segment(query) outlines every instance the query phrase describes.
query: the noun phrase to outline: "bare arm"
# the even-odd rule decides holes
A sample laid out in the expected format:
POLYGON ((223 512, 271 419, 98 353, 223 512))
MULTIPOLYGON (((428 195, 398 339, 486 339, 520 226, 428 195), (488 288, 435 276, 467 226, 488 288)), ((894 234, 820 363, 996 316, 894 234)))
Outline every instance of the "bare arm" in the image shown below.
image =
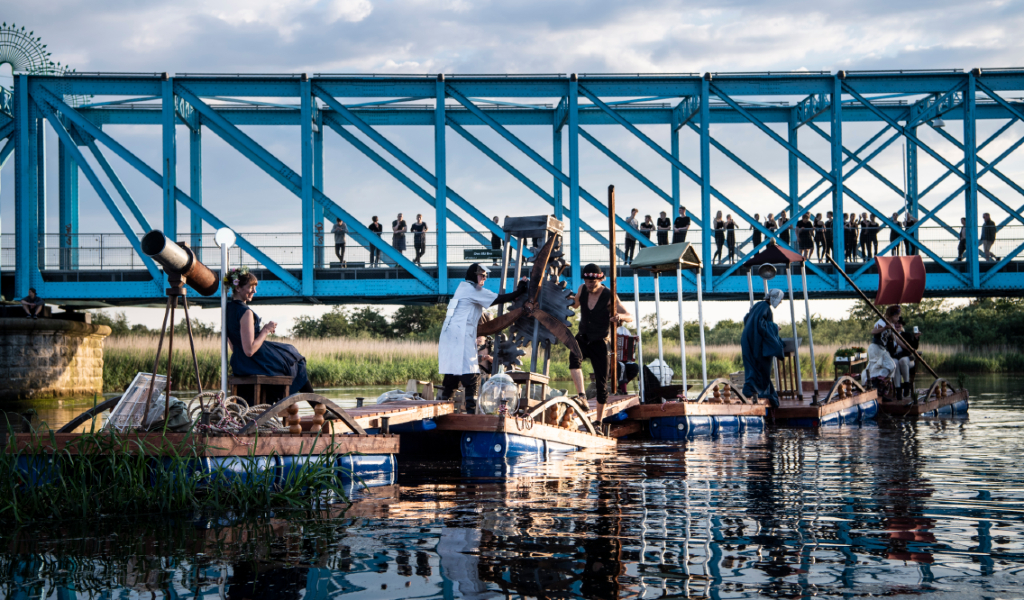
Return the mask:
POLYGON ((614 298, 615 304, 615 313, 613 317, 613 321, 624 322, 633 322, 633 317, 625 307, 617 296, 614 298))
POLYGON ((875 326, 871 331, 872 335, 879 335, 884 331, 890 328, 892 326, 887 323, 883 326, 875 326))
POLYGON ((258 335, 254 335, 254 324, 253 313, 247 310, 241 319, 240 326, 240 333, 242 345, 242 350, 246 356, 250 357, 258 351, 268 336, 276 330, 276 322, 270 322, 260 331, 258 335))
POLYGON ((579 309, 581 305, 580 302, 580 296, 585 286, 581 285, 577 291, 573 299, 573 303, 570 308, 579 309))

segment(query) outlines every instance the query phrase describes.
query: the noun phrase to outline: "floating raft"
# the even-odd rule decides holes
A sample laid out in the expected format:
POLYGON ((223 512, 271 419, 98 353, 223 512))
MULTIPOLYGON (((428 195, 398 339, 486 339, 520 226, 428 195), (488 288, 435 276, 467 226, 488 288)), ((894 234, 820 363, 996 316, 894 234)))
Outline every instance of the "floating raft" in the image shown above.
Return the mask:
POLYGON ((768 408, 768 416, 776 424, 803 427, 833 426, 858 423, 875 417, 879 409, 878 395, 876 390, 868 390, 862 387, 859 382, 849 376, 843 376, 834 381, 819 380, 819 398, 816 403, 813 399, 813 383, 804 381, 804 396, 802 400, 791 398, 781 398, 779 408, 768 408))
POLYGON ((915 390, 915 399, 911 402, 880 402, 880 409, 889 415, 901 417, 960 417, 968 415, 969 403, 969 393, 967 389, 962 389, 954 391, 948 381, 940 378, 935 381, 929 389, 923 391, 915 390))
MULTIPOLYGON (((629 409, 628 417, 637 431, 641 431, 645 421, 650 438, 660 440, 677 440, 702 435, 753 433, 762 433, 767 406, 764 401, 754 402, 744 397, 740 390, 733 388, 729 379, 720 378, 711 382, 691 400, 642 405, 629 409)), ((678 395, 681 391, 681 386, 669 386, 678 395)), ((662 393, 662 398, 670 395, 662 393)))
MULTIPOLYGON (((436 428, 432 430, 403 433, 402 453, 420 456, 440 457, 445 456, 473 459, 501 459, 533 456, 541 459, 552 453, 572 452, 585 449, 614 447, 617 442, 616 437, 599 432, 592 424, 597 415, 596 400, 590 400, 588 412, 575 402, 562 396, 535 404, 528 410, 528 418, 493 415, 448 414, 435 419, 436 428), (553 407, 573 411, 574 423, 578 426, 582 421, 583 429, 573 429, 543 422, 547 410, 553 407)), ((609 426, 622 419, 618 415, 639 404, 639 398, 634 395, 611 395, 605 408, 605 421, 609 426)))
POLYGON ((400 433, 416 431, 428 431, 436 428, 436 419, 446 415, 453 414, 455 410, 453 402, 404 400, 345 409, 347 413, 368 433, 400 433))

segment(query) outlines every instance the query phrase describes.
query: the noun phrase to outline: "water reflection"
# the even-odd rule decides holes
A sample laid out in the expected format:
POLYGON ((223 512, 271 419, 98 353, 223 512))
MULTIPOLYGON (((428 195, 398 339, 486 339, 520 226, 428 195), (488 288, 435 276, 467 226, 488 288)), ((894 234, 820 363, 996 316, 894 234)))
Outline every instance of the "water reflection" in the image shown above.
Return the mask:
POLYGON ((6 597, 85 597, 332 598, 500 598, 820 597, 927 592, 931 595, 1019 597, 1024 591, 1024 477, 1019 466, 1024 402, 1020 393, 980 391, 972 401, 970 420, 881 421, 876 425, 826 430, 772 429, 763 436, 693 440, 685 444, 632 442, 612 452, 562 456, 542 463, 400 461, 397 485, 372 489, 350 504, 317 513, 296 511, 245 520, 227 516, 121 519, 30 526, 0 532, 0 593, 6 597))

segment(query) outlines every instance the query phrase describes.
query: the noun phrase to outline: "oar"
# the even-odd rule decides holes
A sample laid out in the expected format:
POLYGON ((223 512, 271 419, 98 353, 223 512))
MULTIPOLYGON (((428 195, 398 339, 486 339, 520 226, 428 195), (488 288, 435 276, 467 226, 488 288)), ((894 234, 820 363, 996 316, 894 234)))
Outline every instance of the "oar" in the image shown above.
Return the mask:
MULTIPOLYGON (((825 255, 835 268, 846 280, 861 297, 874 311, 882 320, 888 322, 884 315, 868 298, 864 293, 835 261, 830 255, 825 255)), ((916 359, 920 361, 936 379, 940 378, 934 370, 923 358, 894 328, 893 333, 902 341, 906 348, 912 352, 916 359)))

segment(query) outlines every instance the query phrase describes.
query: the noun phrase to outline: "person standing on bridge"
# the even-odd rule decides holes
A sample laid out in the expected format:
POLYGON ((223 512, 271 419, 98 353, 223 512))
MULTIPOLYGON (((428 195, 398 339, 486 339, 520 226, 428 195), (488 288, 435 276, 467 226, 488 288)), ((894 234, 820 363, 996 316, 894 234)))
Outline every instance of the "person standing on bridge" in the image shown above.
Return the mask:
POLYGON ((660 211, 660 217, 657 221, 657 235, 658 245, 668 245, 669 241, 668 234, 672 224, 665 211, 660 211))
POLYGON ((900 256, 900 245, 899 241, 901 237, 899 232, 901 229, 899 223, 899 217, 898 213, 893 213, 891 220, 894 226, 891 228, 890 239, 890 243, 894 245, 891 251, 891 256, 900 256))
POLYGON ((426 239, 425 232, 429 230, 427 224, 423 221, 422 214, 417 214, 415 223, 410 228, 414 235, 414 243, 415 253, 414 264, 421 265, 421 261, 422 257, 425 253, 426 247, 426 239))
POLYGON ((407 225, 403 217, 402 213, 398 213, 396 220, 394 220, 392 224, 393 234, 393 247, 401 253, 403 253, 406 249, 406 239, 407 225))
MULTIPOLYGON (((904 238, 905 254, 907 256, 918 255, 918 248, 913 244, 911 240, 904 238)), ((913 215, 908 213, 904 226, 905 230, 909 231, 917 222, 917 220, 913 215)), ((917 239, 917 232, 911 235, 911 239, 917 239)))
POLYGON ((687 234, 692 220, 687 215, 685 207, 679 207, 679 215, 674 222, 673 244, 685 243, 687 234))
MULTIPOLYGON (((502 249, 503 239, 496 234, 492 232, 491 241, 491 247, 492 251, 498 251, 499 256, 502 249)), ((499 224, 499 216, 494 216, 492 220, 495 225, 499 224)), ((498 259, 499 258, 495 257, 492 262, 492 266, 498 266, 498 259)))
POLYGON ((655 225, 652 219, 651 215, 645 215, 645 219, 643 223, 641 223, 639 229, 642 234, 649 240, 651 236, 651 234, 655 229, 655 225))
MULTIPOLYGON (((761 231, 752 224, 751 226, 752 236, 752 241, 753 247, 751 251, 752 252, 761 244, 763 237, 761 231)), ((760 215, 756 212, 753 219, 753 223, 760 223, 760 215)))
MULTIPOLYGON (((632 262, 635 252, 636 244, 637 240, 631 233, 627 231, 625 237, 625 243, 624 264, 628 265, 632 262)), ((638 230, 640 226, 637 217, 639 211, 635 207, 631 211, 630 216, 626 221, 627 225, 638 230)))
POLYGON ((961 227, 959 232, 958 253, 956 261, 959 262, 964 260, 967 246, 966 229, 966 217, 961 217, 961 227))
MULTIPOLYGON (((369 244, 370 256, 370 266, 375 267, 379 266, 381 252, 379 248, 371 243, 369 244)), ((368 226, 369 230, 375 234, 380 239, 383 229, 383 228, 377 216, 372 216, 372 223, 368 226)))
POLYGON ((856 244, 857 238, 856 231, 855 216, 851 213, 844 213, 843 218, 844 246, 845 262, 853 262, 856 256, 856 244))
POLYGON ((477 327, 484 309, 500 304, 513 301, 525 294, 528 288, 527 278, 522 279, 514 292, 500 295, 483 287, 488 277, 487 270, 475 262, 467 270, 464 281, 460 283, 448 305, 438 345, 438 372, 443 375, 441 398, 450 399, 461 382, 465 390, 465 406, 467 414, 476 414, 476 398, 479 381, 479 351, 477 341, 477 327))
POLYGON ((981 239, 983 252, 985 256, 986 260, 995 261, 999 259, 990 251, 996 240, 996 232, 997 228, 989 213, 984 213, 981 239))
POLYGON ((346 267, 345 259, 346 237, 348 230, 347 226, 341 218, 337 218, 335 224, 332 228, 331 232, 334 236, 335 250, 341 269, 346 267))

